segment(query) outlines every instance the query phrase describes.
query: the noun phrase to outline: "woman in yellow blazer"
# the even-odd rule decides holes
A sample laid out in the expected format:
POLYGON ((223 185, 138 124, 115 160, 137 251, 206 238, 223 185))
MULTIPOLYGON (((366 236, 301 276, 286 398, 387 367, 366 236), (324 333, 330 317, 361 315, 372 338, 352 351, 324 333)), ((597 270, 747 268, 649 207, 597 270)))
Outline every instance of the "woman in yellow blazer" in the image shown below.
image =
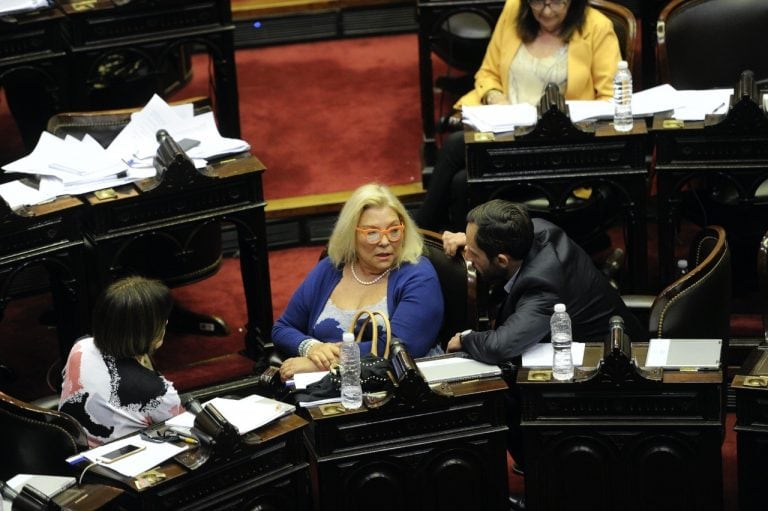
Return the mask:
MULTIPOLYGON (((612 97, 612 81, 621 57, 617 38, 611 21, 601 13, 589 6, 587 0, 507 0, 489 42, 483 62, 475 77, 475 88, 455 103, 458 110, 463 105, 519 103, 537 104, 547 84, 551 82, 557 83, 567 99, 608 99, 612 97)), ((463 230, 467 206, 463 133, 457 132, 446 138, 438 158, 424 202, 416 216, 417 223, 422 227, 439 231, 447 227, 456 230, 463 230)))

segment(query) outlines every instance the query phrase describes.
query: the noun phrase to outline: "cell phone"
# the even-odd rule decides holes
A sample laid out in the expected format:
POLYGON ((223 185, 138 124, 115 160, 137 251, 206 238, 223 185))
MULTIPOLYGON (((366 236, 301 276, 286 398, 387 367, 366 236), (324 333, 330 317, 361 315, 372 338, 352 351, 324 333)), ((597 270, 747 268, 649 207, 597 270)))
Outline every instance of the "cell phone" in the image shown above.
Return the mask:
POLYGON ((104 463, 112 463, 128 456, 135 453, 145 449, 145 446, 140 446, 129 444, 99 456, 98 461, 104 463))

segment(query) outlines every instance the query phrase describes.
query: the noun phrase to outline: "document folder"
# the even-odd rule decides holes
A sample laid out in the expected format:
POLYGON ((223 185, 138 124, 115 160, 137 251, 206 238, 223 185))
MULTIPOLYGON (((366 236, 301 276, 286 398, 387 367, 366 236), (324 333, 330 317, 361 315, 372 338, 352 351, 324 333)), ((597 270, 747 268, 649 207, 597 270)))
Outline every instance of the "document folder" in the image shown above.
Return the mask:
POLYGON ((687 368, 710 369, 719 369, 722 346, 722 339, 651 339, 649 345, 645 363, 645 367, 659 367, 673 369, 687 368))

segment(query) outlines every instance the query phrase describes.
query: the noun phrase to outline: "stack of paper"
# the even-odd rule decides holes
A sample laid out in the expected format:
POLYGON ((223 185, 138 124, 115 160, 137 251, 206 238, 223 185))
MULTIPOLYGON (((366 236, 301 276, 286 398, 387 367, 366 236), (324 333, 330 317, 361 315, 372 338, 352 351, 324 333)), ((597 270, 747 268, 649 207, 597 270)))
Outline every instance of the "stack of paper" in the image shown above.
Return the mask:
POLYGON ((452 383, 497 376, 501 375, 501 368, 497 365, 487 364, 458 354, 451 356, 440 356, 429 359, 422 359, 416 360, 416 364, 427 382, 431 384, 436 383, 445 382, 452 383))
MULTIPOLYGON (((554 351, 551 343, 546 342, 536 344, 531 347, 522 354, 522 366, 527 368, 534 367, 552 367, 554 351)), ((576 342, 572 342, 571 347, 573 365, 576 367, 582 367, 585 350, 585 343, 576 342)))
MULTIPOLYGON (((235 427, 241 435, 245 434, 295 411, 295 406, 258 395, 252 395, 241 399, 215 398, 205 403, 206 405, 210 403, 235 427)), ((189 412, 185 412, 166 421, 166 425, 184 428, 193 428, 195 416, 189 412)))
MULTIPOLYGON (((673 118, 681 120, 703 120, 707 114, 719 114, 727 112, 733 90, 729 89, 699 90, 689 90, 679 91, 667 83, 646 90, 635 92, 632 99, 632 112, 634 117, 648 117, 661 112, 673 112, 673 118)), ((567 100, 571 122, 577 122, 589 119, 611 119, 614 112, 614 105, 612 101, 567 100)))
POLYGON ((499 133, 511 131, 520 126, 532 126, 536 124, 537 120, 537 108, 528 104, 517 104, 515 105, 498 105, 466 106, 462 107, 462 114, 463 122, 473 127, 479 131, 499 133))
POLYGON ((195 116, 192 103, 171 107, 156 94, 141 111, 132 114, 130 121, 106 149, 87 134, 82 141, 70 136, 61 139, 44 131, 32 153, 3 167, 6 171, 30 175, 30 178, 0 185, 0 195, 12 209, 51 200, 61 195, 76 195, 113 187, 155 176, 154 159, 159 144, 155 133, 164 128, 178 143, 184 142, 191 148, 186 152, 198 168, 206 167, 208 159, 249 150, 251 146, 242 140, 223 137, 219 134, 212 111, 195 116))
POLYGON ((31 486, 39 491, 49 497, 53 497, 66 489, 75 485, 77 480, 73 477, 67 476, 37 475, 31 474, 18 474, 7 481, 7 484, 17 492, 21 492, 22 488, 27 485, 31 486))

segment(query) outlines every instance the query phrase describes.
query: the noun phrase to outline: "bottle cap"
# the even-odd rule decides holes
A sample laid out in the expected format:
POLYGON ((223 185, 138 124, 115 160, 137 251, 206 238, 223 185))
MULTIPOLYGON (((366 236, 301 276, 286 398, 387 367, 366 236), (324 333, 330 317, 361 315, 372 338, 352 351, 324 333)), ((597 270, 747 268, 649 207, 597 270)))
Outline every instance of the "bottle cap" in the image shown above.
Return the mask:
POLYGON ((628 65, 627 61, 624 60, 620 60, 618 64, 618 69, 628 69, 628 65))
POLYGON ((554 311, 557 312, 565 312, 566 310, 566 308, 565 304, 559 303, 554 306, 554 311))
POLYGON ((349 332, 344 332, 343 334, 342 341, 345 342, 354 342, 354 337, 353 333, 349 332))
POLYGON ((679 269, 683 269, 688 267, 688 261, 685 259, 679 259, 677 262, 677 266, 679 269))

